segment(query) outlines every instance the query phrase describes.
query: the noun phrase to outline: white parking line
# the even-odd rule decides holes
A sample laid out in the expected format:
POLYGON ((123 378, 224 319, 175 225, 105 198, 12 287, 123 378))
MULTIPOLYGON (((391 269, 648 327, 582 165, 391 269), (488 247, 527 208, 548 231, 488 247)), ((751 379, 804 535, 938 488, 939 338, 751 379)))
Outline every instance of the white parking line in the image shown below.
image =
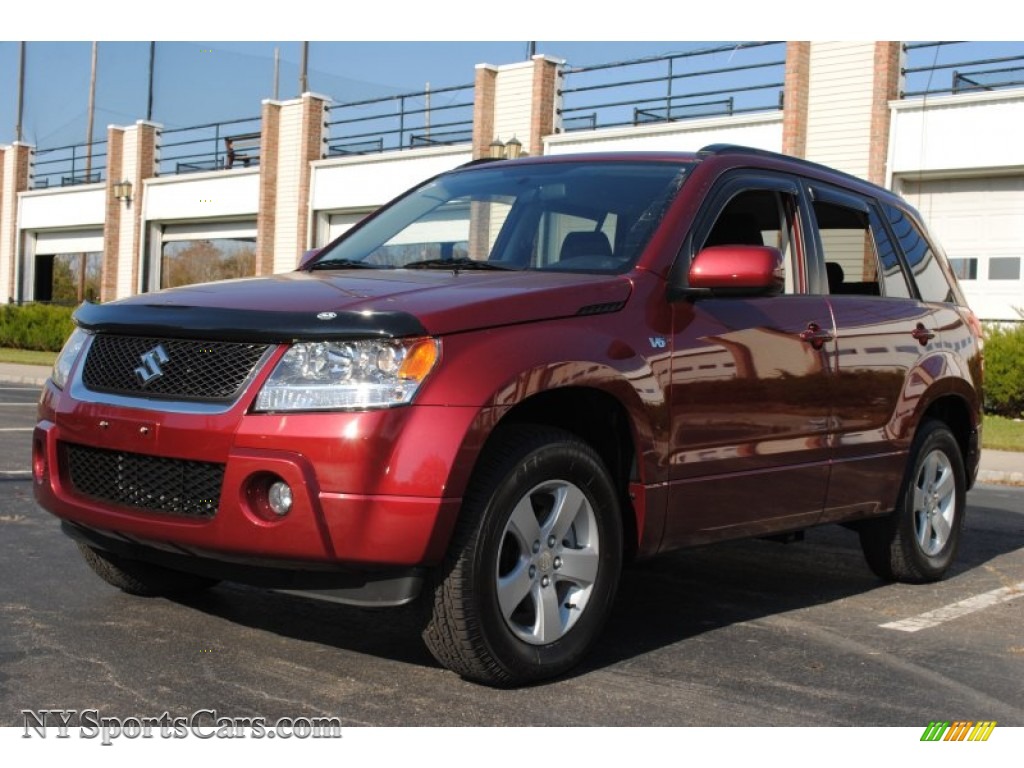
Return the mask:
POLYGON ((34 431, 34 427, 13 427, 9 428, 0 428, 0 432, 29 432, 34 431))
POLYGON ((976 612, 1000 603, 1024 597, 1024 581, 1014 585, 994 590, 906 619, 879 625, 884 628, 907 632, 913 632, 937 626, 948 621, 976 612))
POLYGON ((0 470, 0 476, 7 477, 31 477, 33 471, 29 470, 0 470))

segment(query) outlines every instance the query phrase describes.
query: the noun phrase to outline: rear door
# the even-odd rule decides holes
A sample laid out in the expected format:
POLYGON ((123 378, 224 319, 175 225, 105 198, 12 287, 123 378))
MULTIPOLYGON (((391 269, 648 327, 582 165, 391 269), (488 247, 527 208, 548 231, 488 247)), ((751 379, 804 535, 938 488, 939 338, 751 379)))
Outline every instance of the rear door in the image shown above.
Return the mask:
POLYGON ((895 504, 910 438, 917 399, 931 381, 926 358, 937 350, 941 320, 935 307, 920 300, 906 275, 907 267, 874 200, 818 183, 809 183, 808 192, 813 199, 814 245, 825 268, 826 282, 818 288, 827 292, 837 330, 834 357, 830 367, 834 373, 834 407, 832 411, 832 469, 825 512, 821 522, 874 514, 895 504))

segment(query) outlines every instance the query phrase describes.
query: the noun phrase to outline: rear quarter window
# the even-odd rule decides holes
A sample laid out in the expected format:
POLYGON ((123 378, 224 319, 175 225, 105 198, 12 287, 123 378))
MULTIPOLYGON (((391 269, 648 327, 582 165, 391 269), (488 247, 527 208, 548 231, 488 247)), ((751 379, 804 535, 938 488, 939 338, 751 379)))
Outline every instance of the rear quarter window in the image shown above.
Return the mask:
POLYGON ((940 257, 925 238, 914 219, 908 214, 895 206, 883 205, 886 215, 906 260, 921 297, 924 301, 954 303, 956 299, 953 289, 940 262, 940 257))

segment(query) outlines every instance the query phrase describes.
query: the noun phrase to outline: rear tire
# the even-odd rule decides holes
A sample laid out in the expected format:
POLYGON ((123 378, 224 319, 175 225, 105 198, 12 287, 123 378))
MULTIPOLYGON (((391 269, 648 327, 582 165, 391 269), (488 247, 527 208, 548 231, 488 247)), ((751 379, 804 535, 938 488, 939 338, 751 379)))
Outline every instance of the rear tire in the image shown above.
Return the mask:
POLYGON ((424 595, 430 615, 422 638, 439 663, 468 679, 495 686, 517 685, 559 675, 578 663, 596 639, 610 612, 622 565, 622 529, 618 495, 603 462, 590 446, 567 432, 542 427, 513 426, 494 436, 481 458, 468 489, 447 558, 433 575, 433 588, 424 595))
POLYGON ((216 579, 180 572, 137 560, 133 560, 80 543, 79 548, 87 564, 97 575, 109 584, 131 595, 151 597, 160 596, 183 596, 205 590, 219 583, 216 579))
POLYGON ((891 515, 863 523, 859 529, 861 546, 869 566, 876 575, 885 580, 913 583, 924 583, 941 579, 952 564, 957 551, 964 521, 966 505, 966 476, 960 448, 954 436, 943 422, 929 420, 921 426, 914 440, 898 506, 891 515))

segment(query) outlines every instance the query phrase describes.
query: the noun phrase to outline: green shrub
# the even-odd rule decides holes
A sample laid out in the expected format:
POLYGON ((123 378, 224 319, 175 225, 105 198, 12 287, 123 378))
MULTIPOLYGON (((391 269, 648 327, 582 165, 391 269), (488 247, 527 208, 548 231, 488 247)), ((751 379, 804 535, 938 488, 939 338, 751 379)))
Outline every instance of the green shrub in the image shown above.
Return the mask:
POLYGON ((0 305, 0 346, 22 349, 49 351, 59 351, 74 327, 71 317, 74 307, 39 304, 22 305, 0 305))
POLYGON ((985 379, 986 409, 993 413, 1013 418, 1024 416, 1024 322, 1013 327, 991 327, 986 329, 984 350, 985 358, 985 379))

